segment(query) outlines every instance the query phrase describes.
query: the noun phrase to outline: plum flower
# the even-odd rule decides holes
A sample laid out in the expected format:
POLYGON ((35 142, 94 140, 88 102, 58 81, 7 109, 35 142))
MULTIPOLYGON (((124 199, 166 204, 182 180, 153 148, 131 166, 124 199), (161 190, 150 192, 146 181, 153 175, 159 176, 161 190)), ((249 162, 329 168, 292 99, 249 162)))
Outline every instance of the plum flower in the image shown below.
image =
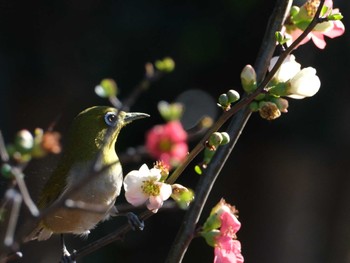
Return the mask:
POLYGON ((164 201, 170 197, 172 193, 172 189, 171 185, 161 182, 160 180, 162 176, 161 174, 161 170, 155 168, 149 169, 147 165, 143 164, 139 170, 134 170, 130 172, 125 176, 124 180, 124 184, 125 196, 127 201, 134 206, 138 206, 146 204, 147 208, 153 212, 156 213, 161 206, 162 206, 164 201))
MULTIPOLYGON (((283 62, 279 69, 277 71, 274 76, 274 80, 277 82, 285 82, 289 80, 299 72, 301 68, 301 66, 297 61, 296 63, 295 56, 293 55, 289 55, 283 62)), ((280 57, 276 56, 272 58, 271 59, 270 64, 268 70, 271 71, 274 66, 279 58, 280 57)))
POLYGON ((239 241, 237 240, 233 240, 233 239, 226 236, 219 235, 216 239, 217 243, 214 249, 214 263, 243 263, 244 259, 241 253, 241 245, 239 241))
POLYGON ((310 97, 315 95, 318 91, 320 87, 321 84, 319 79, 316 74, 316 70, 315 69, 311 67, 307 67, 298 72, 290 81, 288 86, 287 91, 289 95, 288 96, 295 99, 302 99, 306 97, 310 97))
MULTIPOLYGON (((279 96, 287 96, 296 99, 302 99, 306 97, 310 97, 315 95, 318 91, 321 84, 320 80, 316 74, 316 70, 311 67, 304 68, 300 70, 300 64, 295 61, 294 55, 289 55, 278 70, 273 78, 274 86, 268 91, 272 94, 279 96)), ((270 62, 269 71, 273 68, 278 58, 279 57, 273 57, 270 62)))
POLYGON ((221 225, 220 230, 220 234, 216 238, 216 242, 214 252, 215 256, 214 257, 214 263, 241 263, 244 261, 243 257, 241 253, 241 246, 240 242, 236 238, 236 233, 240 228, 241 224, 238 220, 236 216, 230 211, 226 209, 220 216, 221 225))
POLYGON ((241 245, 237 238, 236 234, 240 228, 241 224, 238 220, 236 215, 237 211, 234 207, 226 203, 224 199, 223 198, 212 210, 210 215, 203 226, 203 230, 202 235, 206 240, 209 245, 214 246, 214 263, 243 263, 244 259, 241 253, 241 245))
MULTIPOLYGON (((313 18, 318 7, 319 1, 313 0, 308 0, 301 8, 294 7, 290 20, 291 24, 285 25, 285 36, 288 40, 286 45, 289 45, 297 39, 301 35, 303 31, 313 18)), ((299 45, 305 44, 311 39, 318 48, 323 49, 325 48, 326 44, 324 37, 334 38, 342 35, 345 31, 345 27, 343 23, 339 20, 330 20, 317 24, 311 32, 301 41, 299 45)), ((340 15, 339 9, 333 9, 333 4, 332 0, 326 0, 324 5, 330 10, 332 15, 340 15)), ((329 13, 325 15, 329 15, 329 13)))
POLYGON ((146 135, 146 147, 153 158, 158 159, 162 161, 166 164, 170 166, 176 166, 187 156, 188 150, 188 146, 186 142, 187 138, 187 134, 179 121, 171 121, 163 125, 157 125, 152 128, 146 135))

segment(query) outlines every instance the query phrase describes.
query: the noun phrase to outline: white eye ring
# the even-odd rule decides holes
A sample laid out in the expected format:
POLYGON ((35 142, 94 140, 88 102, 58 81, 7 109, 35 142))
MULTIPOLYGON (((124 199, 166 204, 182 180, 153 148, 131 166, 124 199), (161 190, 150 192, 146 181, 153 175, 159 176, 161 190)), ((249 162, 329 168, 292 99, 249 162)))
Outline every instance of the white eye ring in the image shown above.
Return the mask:
POLYGON ((116 125, 117 119, 118 119, 116 114, 113 112, 107 112, 104 117, 105 123, 109 126, 114 127, 116 125))

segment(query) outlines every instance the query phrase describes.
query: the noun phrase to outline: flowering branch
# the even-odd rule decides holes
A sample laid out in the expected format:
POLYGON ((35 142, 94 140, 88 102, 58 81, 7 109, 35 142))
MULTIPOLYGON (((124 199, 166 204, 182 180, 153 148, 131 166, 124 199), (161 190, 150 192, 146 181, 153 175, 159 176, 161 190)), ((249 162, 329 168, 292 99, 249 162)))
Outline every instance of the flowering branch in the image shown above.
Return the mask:
MULTIPOLYGON (((232 120, 228 128, 228 132, 232 139, 228 146, 219 148, 213 159, 211 164, 201 177, 196 190, 196 197, 190 208, 185 216, 182 226, 179 231, 167 259, 167 263, 181 262, 193 237, 200 215, 214 183, 225 162, 233 149, 242 131, 250 116, 249 108, 245 107, 237 114, 236 118, 232 120)), ((275 40, 271 36, 282 27, 284 20, 292 2, 282 0, 277 2, 275 9, 269 21, 274 21, 279 22, 268 27, 255 67, 258 73, 258 79, 262 78, 268 67, 267 62, 272 56, 275 46, 275 40)), ((247 97, 248 101, 260 93, 273 77, 280 65, 278 65, 269 74, 259 86, 257 90, 251 95, 247 97)), ((300 37, 305 37, 318 22, 314 19, 307 29, 306 33, 300 37)), ((278 62, 282 63, 284 59, 293 49, 293 44, 281 57, 278 62)), ((318 17, 324 1, 323 0, 315 15, 318 17)), ((303 39, 301 38, 296 41, 296 45, 303 39)), ((234 111, 238 105, 230 111, 234 111)), ((229 113, 225 112, 222 116, 229 113)))
MULTIPOLYGON (((237 116, 231 123, 228 128, 231 141, 228 147, 221 147, 215 155, 211 164, 206 171, 206 174, 202 176, 198 184, 196 194, 196 198, 188 212, 185 218, 183 226, 180 230, 168 257, 167 262, 180 262, 184 255, 190 242, 194 236, 194 231, 204 205, 212 187, 218 175, 235 145, 243 129, 249 118, 251 113, 247 106, 256 96, 263 92, 269 82, 283 61, 281 58, 276 64, 274 68, 259 85, 256 91, 244 98, 228 111, 225 111, 204 137, 189 154, 186 159, 172 174, 166 182, 170 184, 174 183, 180 175, 191 162, 205 147, 205 143, 211 134, 216 131, 234 114, 238 112, 237 116)), ((291 1, 287 2, 281 0, 277 5, 270 19, 269 30, 266 32, 255 67, 258 75, 258 80, 261 80, 267 70, 269 62, 275 48, 275 31, 280 30, 291 4, 291 1)), ((128 225, 124 225, 120 229, 73 253, 70 258, 74 259, 86 255, 118 239, 132 228, 128 225)), ((139 216, 143 221, 154 215, 151 211, 146 211, 139 216)), ((293 46, 284 52, 284 58, 293 50, 293 46)), ((308 31, 310 32, 315 24, 310 24, 308 31)), ((295 41, 301 41, 301 38, 295 41)))

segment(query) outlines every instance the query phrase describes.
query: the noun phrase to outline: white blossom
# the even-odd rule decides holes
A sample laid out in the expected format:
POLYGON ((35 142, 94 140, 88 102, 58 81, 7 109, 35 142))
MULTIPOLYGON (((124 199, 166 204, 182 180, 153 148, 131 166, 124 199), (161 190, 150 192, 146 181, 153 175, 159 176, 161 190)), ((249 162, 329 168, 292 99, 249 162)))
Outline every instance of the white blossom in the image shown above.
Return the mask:
MULTIPOLYGON (((277 71, 274 76, 275 81, 278 82, 286 82, 295 76, 300 70, 301 69, 301 65, 297 62, 296 63, 295 56, 293 55, 288 55, 286 59, 283 62, 280 67, 277 71)), ((270 62, 269 69, 270 72, 276 63, 279 57, 273 57, 270 62)))
POLYGON ((138 206, 146 204, 148 209, 155 213, 157 212, 159 208, 163 205, 163 202, 169 198, 172 193, 172 189, 171 185, 159 181, 161 178, 161 170, 155 168, 149 169, 146 164, 143 164, 139 170, 134 170, 130 172, 125 176, 124 183, 125 196, 127 201, 134 206, 138 206))
POLYGON ((306 97, 310 97, 315 95, 318 91, 320 87, 321 83, 320 80, 316 74, 316 70, 315 69, 311 67, 307 67, 298 72, 289 82, 290 86, 289 84, 287 90, 288 95, 286 96, 296 99, 302 99, 306 97))

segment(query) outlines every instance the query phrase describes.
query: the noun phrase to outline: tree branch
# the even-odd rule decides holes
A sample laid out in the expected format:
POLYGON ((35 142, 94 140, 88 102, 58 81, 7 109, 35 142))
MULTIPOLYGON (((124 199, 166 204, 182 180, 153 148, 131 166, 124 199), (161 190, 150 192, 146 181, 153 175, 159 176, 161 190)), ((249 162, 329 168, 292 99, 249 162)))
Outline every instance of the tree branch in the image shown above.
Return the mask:
MULTIPOLYGON (((213 158, 208 168, 201 177, 196 188, 196 197, 186 214, 181 227, 170 251, 166 263, 176 263, 181 262, 193 237, 201 213, 213 186, 221 170, 234 147, 251 114, 249 109, 246 105, 236 116, 231 122, 228 128, 228 133, 231 138, 229 145, 219 148, 213 158)), ((271 16, 257 60, 255 64, 255 68, 258 75, 258 80, 261 80, 267 70, 268 64, 274 52, 276 41, 274 37, 275 32, 280 30, 283 24, 285 18, 291 5, 292 1, 278 0, 271 16)), ((260 90, 265 87, 260 86, 260 90)))

